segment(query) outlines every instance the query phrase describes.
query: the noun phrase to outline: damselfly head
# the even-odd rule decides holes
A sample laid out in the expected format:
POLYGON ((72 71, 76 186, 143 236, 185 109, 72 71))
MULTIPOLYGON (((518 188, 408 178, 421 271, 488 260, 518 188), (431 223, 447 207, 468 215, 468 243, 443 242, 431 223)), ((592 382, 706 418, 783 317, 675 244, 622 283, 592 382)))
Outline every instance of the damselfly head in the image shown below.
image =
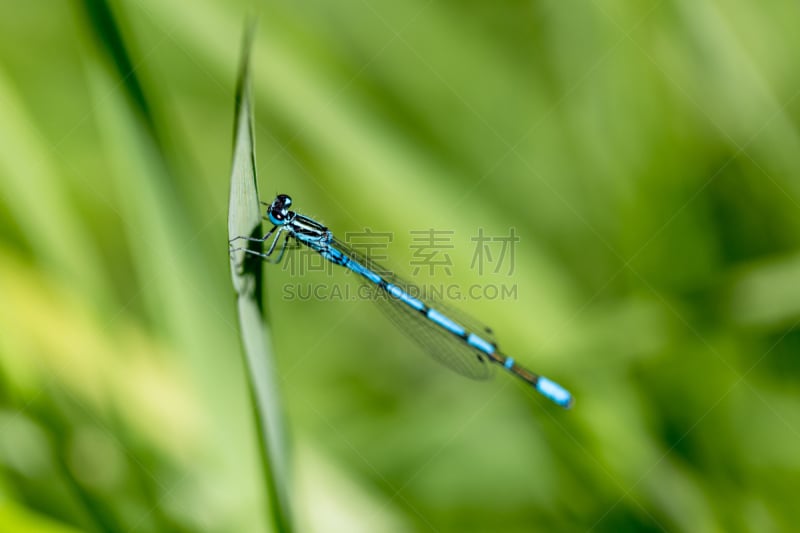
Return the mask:
POLYGON ((289 223, 294 216, 293 212, 289 211, 292 201, 288 195, 280 194, 273 201, 270 205, 267 211, 268 216, 271 222, 276 225, 283 225, 289 223))

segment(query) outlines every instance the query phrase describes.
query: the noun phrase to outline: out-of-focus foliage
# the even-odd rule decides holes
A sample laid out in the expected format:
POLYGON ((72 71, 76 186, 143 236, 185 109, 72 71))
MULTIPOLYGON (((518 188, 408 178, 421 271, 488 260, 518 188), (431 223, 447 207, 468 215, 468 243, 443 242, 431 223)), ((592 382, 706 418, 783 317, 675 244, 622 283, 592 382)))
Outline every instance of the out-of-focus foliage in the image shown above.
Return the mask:
POLYGON ((302 531, 789 531, 800 521, 795 499, 800 487, 800 134, 799 7, 791 0, 763 3, 675 0, 637 2, 308 0, 251 2, 126 0, 40 3, 6 0, 0 7, 0 528, 4 531, 270 531, 227 265, 226 224, 235 77, 245 14, 260 13, 253 60, 258 168, 263 199, 289 192, 298 208, 343 234, 371 229, 394 234, 386 255, 399 270, 413 274, 415 230, 450 230, 452 271, 418 275, 461 288, 516 286, 516 298, 469 298, 453 303, 492 324, 505 352, 569 387, 578 399, 572 412, 560 411, 503 374, 490 384, 467 381, 432 363, 365 303, 346 301, 327 290, 310 298, 288 298, 312 287, 353 286, 352 275, 270 267, 264 276, 293 444, 294 509, 302 531), (471 269, 476 235, 506 236, 512 227, 518 235, 513 272, 471 269))

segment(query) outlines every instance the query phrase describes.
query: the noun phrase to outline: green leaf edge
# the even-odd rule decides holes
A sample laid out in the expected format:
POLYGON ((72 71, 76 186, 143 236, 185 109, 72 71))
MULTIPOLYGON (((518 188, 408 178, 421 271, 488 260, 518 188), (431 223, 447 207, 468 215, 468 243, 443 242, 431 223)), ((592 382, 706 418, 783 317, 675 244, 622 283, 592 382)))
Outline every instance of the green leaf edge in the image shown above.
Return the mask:
MULTIPOLYGON (((243 251, 229 253, 232 281, 236 294, 241 336, 253 405, 268 497, 270 514, 275 530, 284 533, 292 532, 289 479, 289 459, 283 407, 278 390, 278 376, 276 372, 270 334, 262 303, 262 263, 259 258, 243 251)), ((246 24, 236 93, 233 152, 229 205, 228 228, 229 239, 243 235, 261 236, 261 216, 256 175, 250 59, 256 24, 254 20, 246 24)))

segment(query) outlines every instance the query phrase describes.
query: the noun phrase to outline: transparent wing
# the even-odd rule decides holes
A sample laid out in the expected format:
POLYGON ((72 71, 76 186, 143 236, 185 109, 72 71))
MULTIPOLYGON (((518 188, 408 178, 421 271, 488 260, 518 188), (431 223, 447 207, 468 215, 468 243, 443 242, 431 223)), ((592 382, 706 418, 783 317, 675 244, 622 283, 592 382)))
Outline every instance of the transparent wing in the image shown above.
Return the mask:
MULTIPOLYGON (((390 295, 376 284, 358 276, 368 296, 397 327, 408 335, 424 349, 432 358, 456 372, 472 379, 483 380, 490 378, 493 374, 495 365, 488 361, 485 355, 433 323, 422 314, 390 295)), ((341 251, 393 284, 415 297, 421 293, 413 284, 399 278, 394 274, 341 241, 335 240, 333 244, 341 251)), ((488 341, 493 342, 491 331, 463 313, 452 310, 438 302, 429 302, 430 306, 447 315, 470 331, 474 332, 488 341)))

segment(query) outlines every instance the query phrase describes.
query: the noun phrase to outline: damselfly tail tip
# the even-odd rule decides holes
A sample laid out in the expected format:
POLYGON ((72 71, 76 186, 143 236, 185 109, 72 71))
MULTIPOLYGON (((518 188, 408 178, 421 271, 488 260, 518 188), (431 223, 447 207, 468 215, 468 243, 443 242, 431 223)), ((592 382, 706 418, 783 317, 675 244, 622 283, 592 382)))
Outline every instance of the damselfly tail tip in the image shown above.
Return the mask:
POLYGON ((574 403, 574 399, 570 393, 560 385, 544 377, 539 377, 536 383, 536 387, 537 391, 555 403, 564 408, 568 409, 572 407, 574 403))

